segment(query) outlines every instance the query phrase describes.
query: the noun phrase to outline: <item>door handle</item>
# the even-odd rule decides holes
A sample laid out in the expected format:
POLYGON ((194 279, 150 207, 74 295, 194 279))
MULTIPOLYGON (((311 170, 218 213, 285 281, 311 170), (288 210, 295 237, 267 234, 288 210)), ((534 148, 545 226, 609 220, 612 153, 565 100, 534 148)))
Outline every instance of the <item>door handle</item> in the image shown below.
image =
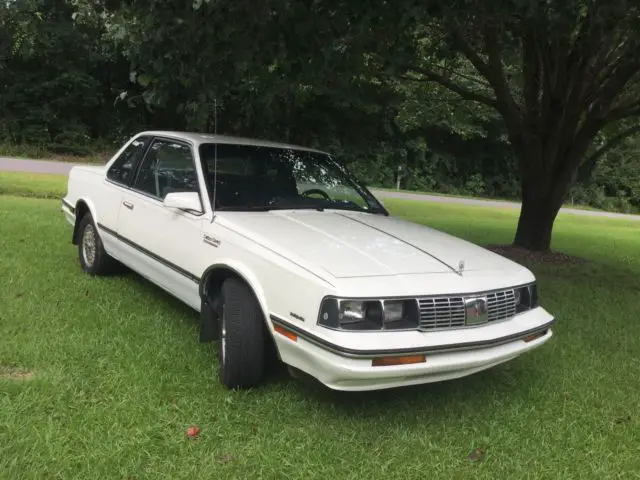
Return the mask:
POLYGON ((125 207, 131 210, 134 208, 134 205, 131 203, 127 201, 124 201, 122 202, 125 207))

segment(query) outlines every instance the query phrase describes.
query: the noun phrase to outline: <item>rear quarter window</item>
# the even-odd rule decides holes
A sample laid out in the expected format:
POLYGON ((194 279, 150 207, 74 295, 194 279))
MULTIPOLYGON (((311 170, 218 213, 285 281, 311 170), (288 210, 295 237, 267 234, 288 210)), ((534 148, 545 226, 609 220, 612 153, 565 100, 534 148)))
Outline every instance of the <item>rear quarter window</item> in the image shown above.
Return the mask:
POLYGON ((139 137, 129 144, 113 163, 107 172, 107 178, 112 181, 122 184, 129 184, 134 172, 136 165, 142 154, 149 137, 139 137))

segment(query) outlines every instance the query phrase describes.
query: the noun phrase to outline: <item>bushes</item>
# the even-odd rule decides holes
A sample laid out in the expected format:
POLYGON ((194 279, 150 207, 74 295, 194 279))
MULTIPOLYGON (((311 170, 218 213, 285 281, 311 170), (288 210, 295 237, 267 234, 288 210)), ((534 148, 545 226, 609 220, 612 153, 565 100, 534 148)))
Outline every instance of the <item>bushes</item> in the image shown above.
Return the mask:
MULTIPOLYGON (((239 67, 238 82, 233 69, 215 71, 216 54, 206 57, 214 64, 198 65, 198 69, 183 68, 194 59, 160 61, 165 52, 179 47, 172 35, 158 35, 167 42, 148 41, 133 59, 105 38, 106 26, 102 21, 73 22, 76 2, 14 0, 0 5, 0 146, 3 153, 39 157, 55 154, 86 156, 97 150, 112 150, 133 133, 143 129, 195 129, 212 131, 212 98, 218 100, 217 122, 221 132, 301 143, 336 153, 354 174, 368 184, 394 189, 398 181, 403 189, 518 200, 520 193, 519 174, 499 116, 461 105, 429 86, 380 81, 367 60, 354 76, 338 75, 327 88, 324 76, 331 70, 324 66, 305 72, 286 64, 287 58, 266 58, 267 69, 248 70, 255 78, 239 67), (129 64, 136 58, 161 73, 155 80, 159 90, 143 90, 149 83, 149 74, 131 75, 130 69, 145 71, 141 66, 129 64)), ((567 200, 599 208, 629 211, 640 209, 640 155, 627 143, 602 159, 588 181, 576 184, 567 200)), ((173 29, 174 16, 169 5, 163 5, 165 27, 173 29)), ((340 54, 337 64, 346 71, 351 66, 340 54)), ((132 30, 149 41, 140 24, 132 30)), ((349 57, 352 64, 361 56, 349 57)), ((191 18, 197 23, 200 13, 191 18)))
MULTIPOLYGON (((371 184, 386 188, 396 188, 397 164, 402 165, 400 184, 401 189, 446 194, 520 200, 520 184, 514 159, 505 145, 489 139, 462 139, 449 136, 445 141, 429 143, 433 149, 419 156, 402 149, 393 149, 381 146, 377 155, 359 157, 351 160, 350 169, 359 177, 371 184)), ((565 202, 605 210, 632 213, 640 212, 640 155, 632 140, 601 159, 589 180, 575 184, 565 202)))

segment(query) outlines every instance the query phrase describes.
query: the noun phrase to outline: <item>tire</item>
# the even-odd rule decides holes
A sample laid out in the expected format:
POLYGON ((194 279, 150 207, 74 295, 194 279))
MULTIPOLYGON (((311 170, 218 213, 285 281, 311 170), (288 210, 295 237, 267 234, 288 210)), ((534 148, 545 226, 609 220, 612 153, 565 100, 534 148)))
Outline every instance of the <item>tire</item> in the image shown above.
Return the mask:
POLYGON ((225 279, 222 285, 219 320, 219 377, 222 384, 229 389, 244 388, 249 388, 259 385, 264 378, 265 338, 265 330, 264 317, 257 301, 251 289, 239 279, 232 277, 225 279))
POLYGON ((81 220, 79 226, 79 232, 78 251, 80 266, 86 274, 99 276, 108 274, 114 271, 117 264, 117 262, 111 257, 105 251, 96 226, 90 213, 86 213, 81 220))

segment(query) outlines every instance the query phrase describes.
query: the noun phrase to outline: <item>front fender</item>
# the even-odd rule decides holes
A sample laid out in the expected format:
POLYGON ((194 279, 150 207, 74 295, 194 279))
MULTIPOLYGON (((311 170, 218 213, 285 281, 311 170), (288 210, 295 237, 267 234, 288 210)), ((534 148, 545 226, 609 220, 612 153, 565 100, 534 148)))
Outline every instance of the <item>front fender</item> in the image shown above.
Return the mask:
POLYGON ((243 263, 237 260, 229 258, 223 258, 208 267, 202 274, 199 285, 199 294, 202 297, 206 283, 210 274, 216 270, 220 269, 231 270, 241 278, 249 285, 257 299, 265 319, 269 319, 269 312, 266 297, 264 291, 257 278, 250 268, 243 263))

